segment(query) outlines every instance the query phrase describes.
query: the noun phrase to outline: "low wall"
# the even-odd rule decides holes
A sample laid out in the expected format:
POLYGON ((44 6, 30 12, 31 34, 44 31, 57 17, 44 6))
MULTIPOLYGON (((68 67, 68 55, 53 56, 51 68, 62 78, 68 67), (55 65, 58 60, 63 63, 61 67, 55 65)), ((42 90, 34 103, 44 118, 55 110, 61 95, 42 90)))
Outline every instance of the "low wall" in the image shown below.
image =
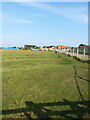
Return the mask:
POLYGON ((74 53, 65 52, 59 51, 59 52, 67 54, 71 56, 75 56, 75 57, 80 59, 84 61, 86 61, 90 60, 90 55, 86 55, 74 53))

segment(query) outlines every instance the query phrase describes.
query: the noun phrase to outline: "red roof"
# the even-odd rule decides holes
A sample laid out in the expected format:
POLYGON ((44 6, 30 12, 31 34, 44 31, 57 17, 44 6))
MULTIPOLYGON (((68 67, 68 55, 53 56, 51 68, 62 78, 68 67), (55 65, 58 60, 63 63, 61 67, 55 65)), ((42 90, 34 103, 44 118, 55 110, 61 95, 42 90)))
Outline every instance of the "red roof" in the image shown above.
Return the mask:
POLYGON ((68 48, 72 48, 71 47, 62 45, 58 45, 58 47, 68 48))
POLYGON ((63 45, 58 45, 58 47, 66 47, 63 45))
POLYGON ((66 46, 64 47, 66 48, 70 48, 72 47, 66 46))

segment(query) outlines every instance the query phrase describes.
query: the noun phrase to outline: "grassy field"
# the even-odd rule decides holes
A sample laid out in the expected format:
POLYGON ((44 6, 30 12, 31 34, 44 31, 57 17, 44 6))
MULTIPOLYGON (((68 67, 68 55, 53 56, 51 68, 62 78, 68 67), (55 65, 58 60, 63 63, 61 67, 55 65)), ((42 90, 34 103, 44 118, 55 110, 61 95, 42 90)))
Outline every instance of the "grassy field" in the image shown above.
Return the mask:
POLYGON ((24 118, 31 119, 31 120, 35 118, 40 119, 38 120, 45 118, 53 118, 51 119, 60 118, 70 119, 75 118, 82 118, 86 116, 87 116, 87 111, 86 111, 88 99, 88 64, 80 61, 78 61, 74 58, 64 54, 59 54, 61 53, 55 54, 54 52, 50 51, 34 51, 16 50, 13 50, 9 51, 3 51, 2 57, 3 61, 3 75, 2 79, 3 87, 2 95, 3 99, 3 118, 24 118))

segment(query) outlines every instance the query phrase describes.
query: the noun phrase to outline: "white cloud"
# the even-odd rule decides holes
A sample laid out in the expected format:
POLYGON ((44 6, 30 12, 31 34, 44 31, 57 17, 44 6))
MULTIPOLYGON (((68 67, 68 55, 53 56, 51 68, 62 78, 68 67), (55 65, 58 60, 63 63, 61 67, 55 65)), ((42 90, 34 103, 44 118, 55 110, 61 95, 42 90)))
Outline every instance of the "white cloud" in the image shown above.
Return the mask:
POLYGON ((21 20, 16 22, 28 24, 32 24, 32 21, 26 20, 21 20))
POLYGON ((88 17, 85 15, 83 16, 86 23, 88 23, 88 17))
MULTIPOLYGON (((47 3, 43 3, 35 2, 37 3, 33 2, 24 2, 26 0, 23 0, 23 2, 20 2, 18 4, 29 7, 33 7, 42 9, 53 12, 54 14, 59 15, 62 17, 67 18, 65 19, 69 19, 75 21, 82 22, 86 24, 88 23, 88 5, 87 8, 85 7, 79 7, 81 8, 77 7, 77 8, 71 6, 65 7, 59 7, 59 8, 52 6, 47 3)), ((11 22, 16 22, 19 23, 17 22, 21 23, 32 24, 32 22, 27 20, 11 20, 11 22)), ((27 0, 29 1, 31 0, 27 0)), ((39 17, 39 14, 38 15, 39 17)))
POLYGON ((60 8, 62 7, 57 8, 53 6, 49 6, 48 4, 39 3, 35 3, 29 2, 31 3, 24 2, 26 3, 19 3, 26 6, 27 6, 44 9, 48 11, 54 12, 55 14, 60 15, 68 19, 70 19, 81 22, 86 23, 88 22, 88 16, 87 18, 88 14, 88 5, 87 8, 83 7, 79 8, 71 7, 73 6, 69 7, 64 7, 60 8))
POLYGON ((18 23, 28 24, 32 24, 32 21, 26 20, 19 20, 9 19, 5 19, 5 21, 18 23))
POLYGON ((40 2, 37 3, 33 2, 35 3, 31 2, 27 2, 23 3, 23 2, 19 4, 21 4, 27 6, 31 6, 37 8, 35 7, 39 8, 51 11, 58 12, 58 9, 55 8, 51 6, 43 4, 44 3, 38 3, 40 2))
POLYGON ((82 9, 72 8, 65 8, 65 12, 63 12, 64 17, 66 17, 66 18, 74 20, 80 22, 87 23, 88 12, 88 8, 86 9, 85 10, 85 11, 83 10, 85 9, 80 8, 82 9), (85 13, 83 13, 84 11, 85 13), (67 11, 67 12, 66 13, 66 11, 67 11))

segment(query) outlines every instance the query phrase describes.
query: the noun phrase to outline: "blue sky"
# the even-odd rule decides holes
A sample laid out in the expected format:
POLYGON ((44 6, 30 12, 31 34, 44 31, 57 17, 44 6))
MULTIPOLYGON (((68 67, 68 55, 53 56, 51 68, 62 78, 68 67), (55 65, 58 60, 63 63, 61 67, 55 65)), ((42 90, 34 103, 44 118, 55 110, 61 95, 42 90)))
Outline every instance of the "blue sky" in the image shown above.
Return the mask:
POLYGON ((88 2, 55 2, 33 2, 35 3, 29 2, 3 2, 2 7, 2 14, 3 25, 2 23, 3 40, 2 42, 3 46, 7 47, 12 46, 23 46, 26 44, 34 44, 39 46, 50 45, 62 45, 73 46, 77 46, 81 43, 86 44, 88 44, 88 2))

